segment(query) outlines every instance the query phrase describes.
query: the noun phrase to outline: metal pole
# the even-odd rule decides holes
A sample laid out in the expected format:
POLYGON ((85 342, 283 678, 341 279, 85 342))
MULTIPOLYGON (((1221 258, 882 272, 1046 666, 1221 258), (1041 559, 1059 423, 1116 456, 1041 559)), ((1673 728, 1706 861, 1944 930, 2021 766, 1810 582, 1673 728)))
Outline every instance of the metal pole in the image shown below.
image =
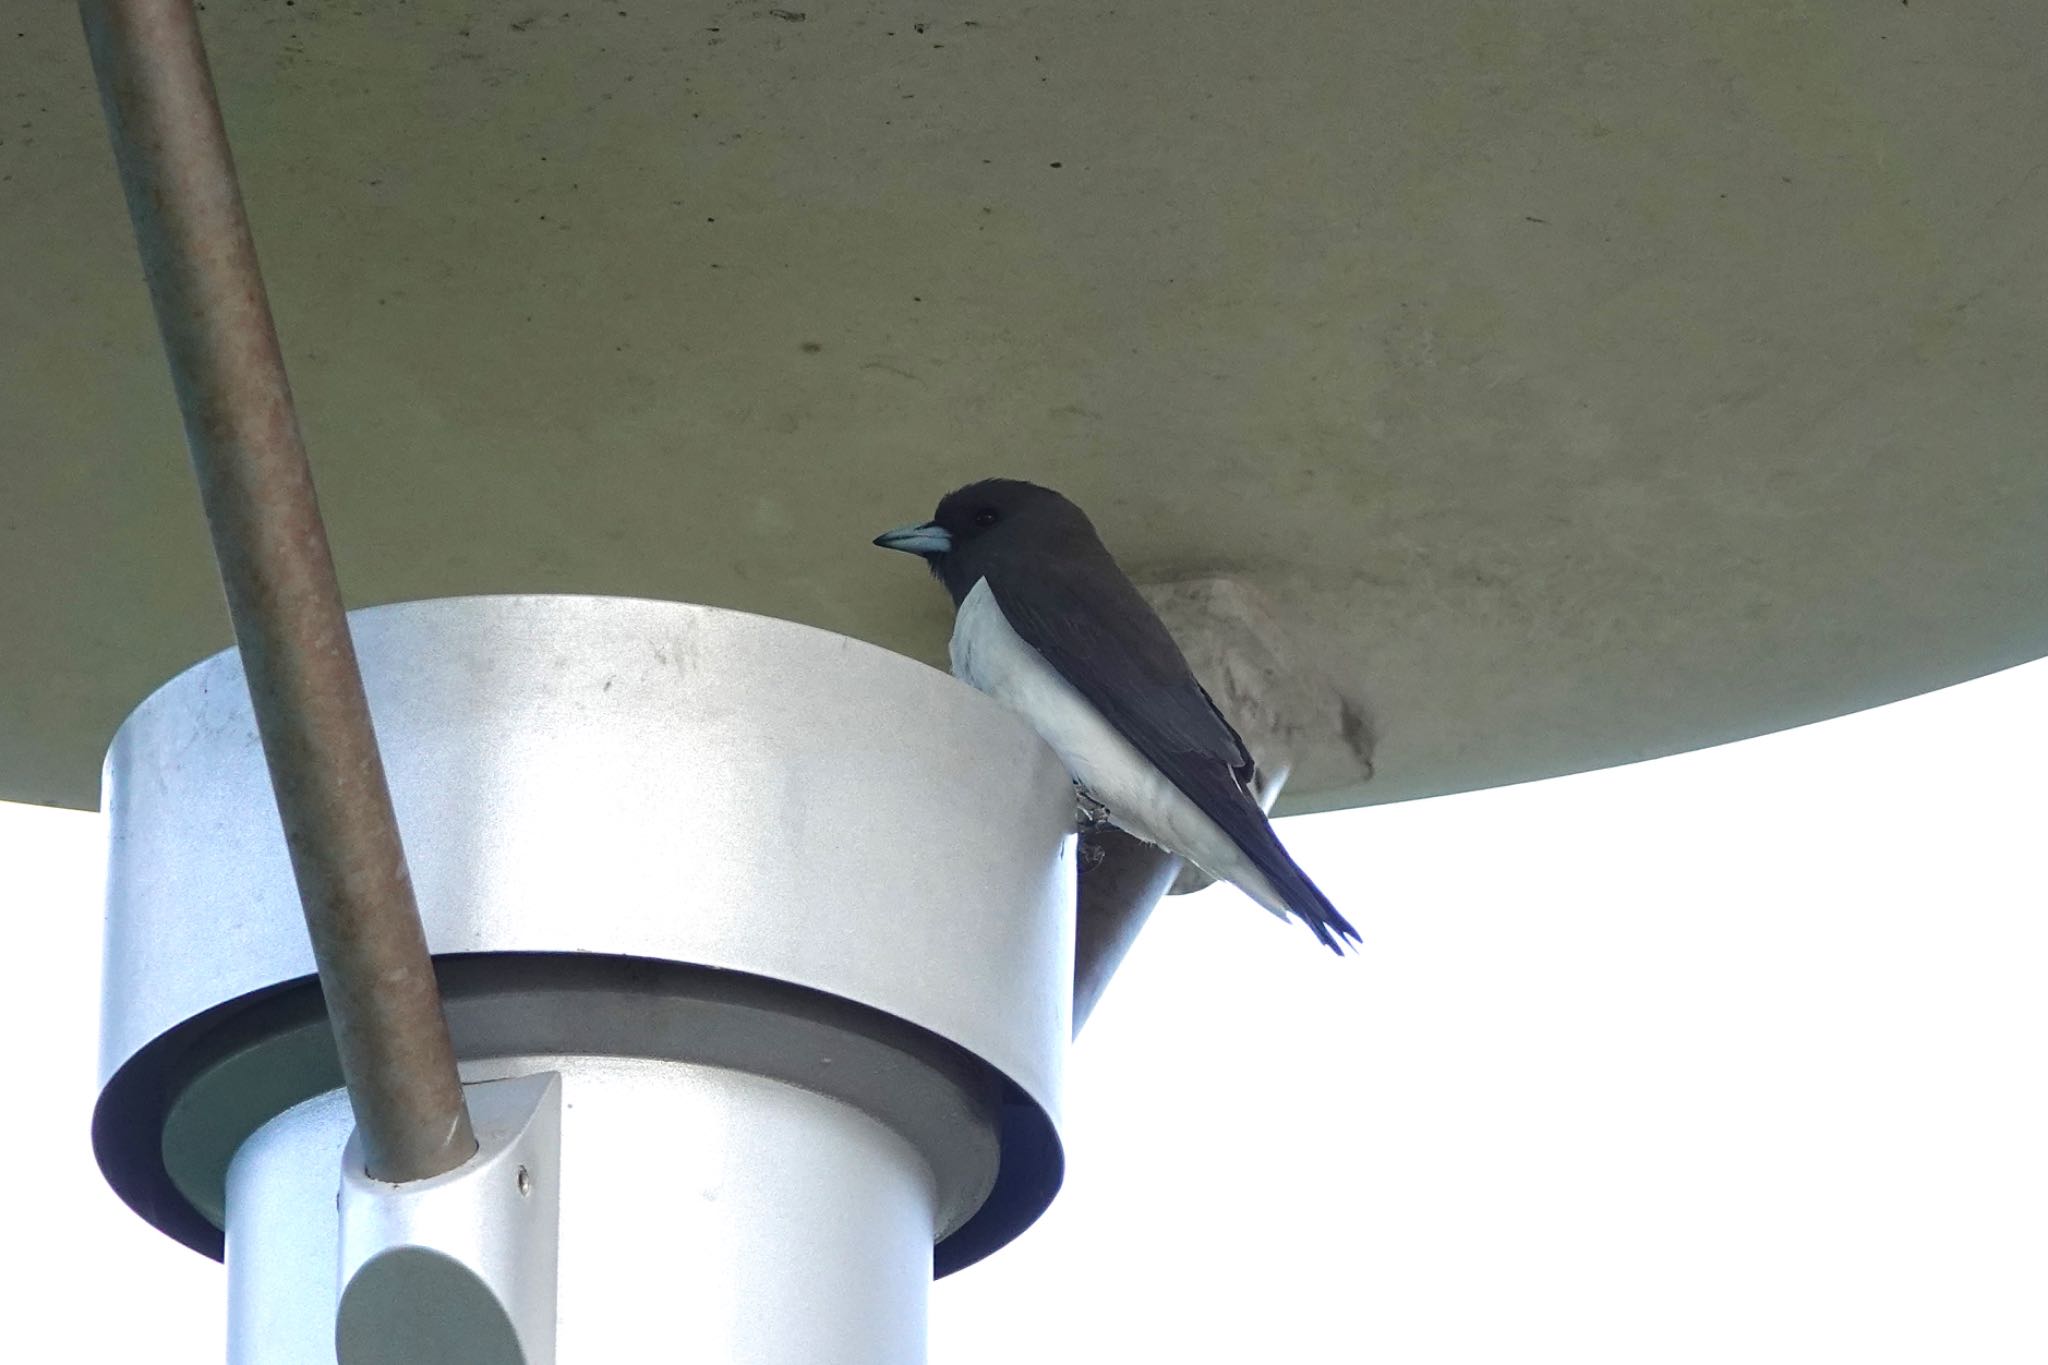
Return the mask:
POLYGON ((439 1174, 465 1162, 477 1149, 418 914, 328 546, 192 0, 81 0, 80 10, 110 134, 178 399, 343 1070, 371 1176, 396 1183, 439 1174))
POLYGON ((1077 1037, 1155 906, 1174 884, 1184 864, 1179 858, 1116 829, 1106 828, 1085 834, 1077 889, 1075 963, 1072 1028, 1077 1037))
MULTIPOLYGON (((1177 857, 1114 828, 1101 828, 1084 835, 1078 886, 1072 1028, 1076 1038, 1158 903, 1168 894, 1186 894, 1206 887, 1213 879, 1177 857)), ((1270 811, 1291 769, 1283 762, 1258 776, 1261 805, 1270 811)), ((1256 737, 1255 749, 1272 749, 1278 741, 1241 709, 1230 720, 1256 737)))

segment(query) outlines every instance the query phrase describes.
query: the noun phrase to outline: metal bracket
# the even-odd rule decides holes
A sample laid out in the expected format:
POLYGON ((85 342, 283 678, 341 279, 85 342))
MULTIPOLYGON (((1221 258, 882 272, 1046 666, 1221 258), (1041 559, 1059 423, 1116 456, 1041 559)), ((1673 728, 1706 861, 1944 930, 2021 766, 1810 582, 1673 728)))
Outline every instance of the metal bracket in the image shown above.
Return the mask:
POLYGON ((561 1081, 557 1072, 464 1086, 480 1148, 470 1160, 444 1175, 395 1185, 367 1175, 360 1133, 352 1134, 343 1154, 340 1190, 340 1297, 334 1334, 338 1365, 410 1365, 429 1360, 445 1365, 550 1365, 554 1362, 561 1153, 561 1081))

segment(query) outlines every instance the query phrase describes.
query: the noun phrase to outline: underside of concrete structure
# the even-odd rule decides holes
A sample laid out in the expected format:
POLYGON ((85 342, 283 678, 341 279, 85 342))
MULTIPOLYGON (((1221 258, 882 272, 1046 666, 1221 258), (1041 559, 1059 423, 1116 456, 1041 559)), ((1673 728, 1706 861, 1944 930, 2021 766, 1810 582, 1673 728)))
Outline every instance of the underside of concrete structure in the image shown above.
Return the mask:
MULTIPOLYGON (((1338 749, 1299 757, 1282 810, 1421 796, 1611 764, 1749 735, 1914 693, 2048 652, 2048 233, 2048 10, 2033 0, 1967 5, 1310 0, 1289 6, 828 4, 210 3, 203 20, 345 584, 356 604, 481 592, 597 592, 710 602, 818 625, 940 662, 949 618, 942 592, 867 541, 976 475, 1007 473, 1056 485, 1087 508, 1134 575, 1162 582, 1229 574, 1254 586, 1380 724, 1374 781, 1338 749)), ((16 5, 0 43, 0 798, 91 805, 105 742, 139 697, 230 639, 76 19, 68 6, 16 5)))

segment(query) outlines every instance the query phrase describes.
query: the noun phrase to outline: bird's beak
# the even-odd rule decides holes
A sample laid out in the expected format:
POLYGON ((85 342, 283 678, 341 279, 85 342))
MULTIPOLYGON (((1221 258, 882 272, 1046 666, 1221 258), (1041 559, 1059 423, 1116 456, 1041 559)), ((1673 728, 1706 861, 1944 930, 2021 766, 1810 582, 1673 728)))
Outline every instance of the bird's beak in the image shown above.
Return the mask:
POLYGON ((940 555, 949 552, 953 546, 952 537, 946 529, 934 521, 897 528, 875 538, 874 544, 881 547, 926 556, 940 555))

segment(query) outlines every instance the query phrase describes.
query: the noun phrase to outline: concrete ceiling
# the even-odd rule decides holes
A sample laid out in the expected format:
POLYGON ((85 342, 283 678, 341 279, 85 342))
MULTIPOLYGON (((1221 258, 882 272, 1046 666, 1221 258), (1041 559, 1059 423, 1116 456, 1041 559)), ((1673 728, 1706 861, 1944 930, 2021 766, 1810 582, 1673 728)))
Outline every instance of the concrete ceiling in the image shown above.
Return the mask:
MULTIPOLYGON (((1303 765, 1288 795, 1294 808, 1415 797, 1628 761, 1814 720, 2048 653, 2048 7, 2035 0, 1913 5, 1857 0, 1644 4, 1637 0, 1303 0, 1285 5, 910 4, 879 0, 724 3, 209 0, 203 15, 346 587, 353 602, 536 589, 640 594, 746 607, 942 659, 946 603, 915 565, 866 543, 967 478, 1001 471, 1070 492, 1141 576, 1237 572, 1279 601, 1334 674, 1369 697, 1383 727, 1378 779, 1359 791, 1303 765)), ((229 639, 76 23, 68 5, 11 5, 0 50, 0 798, 91 805, 105 740, 141 695, 229 639)))

